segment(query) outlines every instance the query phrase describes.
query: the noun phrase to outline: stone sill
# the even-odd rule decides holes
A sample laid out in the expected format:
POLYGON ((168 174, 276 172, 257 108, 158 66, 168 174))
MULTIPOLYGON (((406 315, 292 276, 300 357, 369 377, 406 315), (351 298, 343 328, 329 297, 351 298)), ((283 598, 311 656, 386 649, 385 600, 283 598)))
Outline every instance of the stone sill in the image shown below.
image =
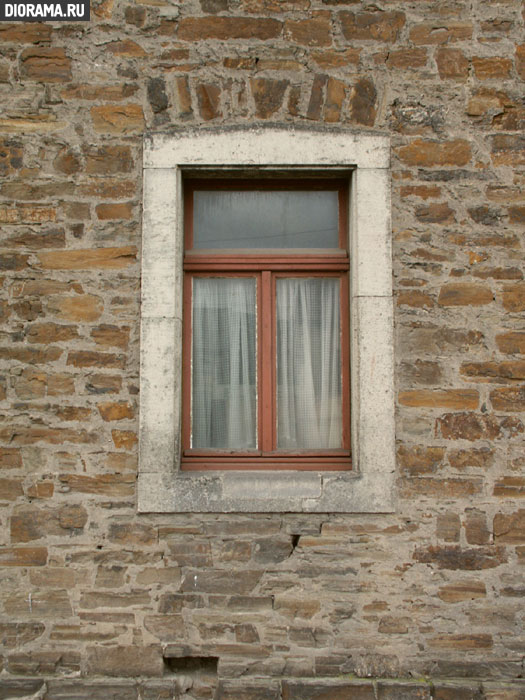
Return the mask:
POLYGON ((355 472, 267 471, 180 472, 171 475, 155 472, 142 472, 139 476, 138 512, 182 512, 197 513, 211 512, 234 513, 269 513, 273 512, 334 513, 387 513, 395 510, 391 489, 381 489, 381 481, 385 476, 381 472, 364 475, 355 472))

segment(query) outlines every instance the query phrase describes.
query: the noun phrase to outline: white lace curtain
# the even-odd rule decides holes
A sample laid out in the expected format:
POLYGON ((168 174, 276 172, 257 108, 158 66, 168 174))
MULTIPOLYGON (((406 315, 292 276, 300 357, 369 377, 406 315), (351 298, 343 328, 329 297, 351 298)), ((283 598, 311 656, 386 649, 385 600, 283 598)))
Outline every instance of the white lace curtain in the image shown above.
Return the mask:
POLYGON ((192 447, 197 448, 249 449, 256 447, 256 329, 255 278, 204 278, 194 277, 193 282, 192 425, 192 447))
POLYGON ((342 413, 340 345, 339 278, 286 278, 277 280, 277 375, 278 379, 277 400, 278 421, 277 434, 278 447, 285 449, 311 449, 338 448, 342 446, 342 413))
MULTIPOLYGON (((281 449, 317 449, 342 447, 342 433, 339 278, 277 278, 276 283, 277 447, 281 449)), ((193 283, 192 420, 192 444, 193 448, 252 449, 257 447, 256 398, 256 281, 251 278, 195 278, 193 283)))

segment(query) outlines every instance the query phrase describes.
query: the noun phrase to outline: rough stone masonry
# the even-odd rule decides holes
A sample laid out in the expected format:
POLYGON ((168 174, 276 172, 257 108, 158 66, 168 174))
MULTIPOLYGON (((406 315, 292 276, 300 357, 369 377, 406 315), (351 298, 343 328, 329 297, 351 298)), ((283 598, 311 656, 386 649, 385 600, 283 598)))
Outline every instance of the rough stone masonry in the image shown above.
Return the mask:
POLYGON ((524 268, 525 181, 525 8, 520 0, 213 0, 92 0, 90 23, 0 23, 0 221, 1 225, 0 282, 0 501, 0 698, 151 700, 159 698, 263 700, 366 699, 524 699, 525 435, 525 293, 524 268), (392 145, 398 480, 395 515, 137 515, 136 504, 142 137, 150 129, 267 124, 326 126, 389 135, 392 145))

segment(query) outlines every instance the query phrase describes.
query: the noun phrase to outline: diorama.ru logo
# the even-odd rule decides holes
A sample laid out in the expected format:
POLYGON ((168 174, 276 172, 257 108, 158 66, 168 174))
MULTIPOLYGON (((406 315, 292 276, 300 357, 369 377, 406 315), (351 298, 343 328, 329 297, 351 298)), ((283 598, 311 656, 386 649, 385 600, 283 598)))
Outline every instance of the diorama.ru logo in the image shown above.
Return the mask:
POLYGON ((58 2, 50 2, 37 0, 27 1, 25 2, 21 1, 17 2, 0 2, 0 21, 89 21, 90 17, 90 7, 89 0, 82 0, 72 3, 61 0, 58 2))

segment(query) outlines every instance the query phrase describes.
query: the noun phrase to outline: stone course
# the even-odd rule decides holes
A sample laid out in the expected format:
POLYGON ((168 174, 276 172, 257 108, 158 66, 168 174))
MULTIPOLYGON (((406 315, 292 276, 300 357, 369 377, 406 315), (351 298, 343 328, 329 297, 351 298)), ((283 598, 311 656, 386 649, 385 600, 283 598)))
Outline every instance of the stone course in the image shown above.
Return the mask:
POLYGON ((241 700, 332 700, 347 699, 523 700, 524 687, 525 456, 525 325, 524 238, 525 208, 524 5, 518 0, 377 0, 92 0, 90 23, 0 23, 0 319, 0 700, 155 700, 162 698, 241 700), (329 127, 391 138, 396 355, 397 510, 390 515, 278 514, 137 515, 136 507, 142 174, 142 137, 147 131, 270 124, 282 126, 329 127))

